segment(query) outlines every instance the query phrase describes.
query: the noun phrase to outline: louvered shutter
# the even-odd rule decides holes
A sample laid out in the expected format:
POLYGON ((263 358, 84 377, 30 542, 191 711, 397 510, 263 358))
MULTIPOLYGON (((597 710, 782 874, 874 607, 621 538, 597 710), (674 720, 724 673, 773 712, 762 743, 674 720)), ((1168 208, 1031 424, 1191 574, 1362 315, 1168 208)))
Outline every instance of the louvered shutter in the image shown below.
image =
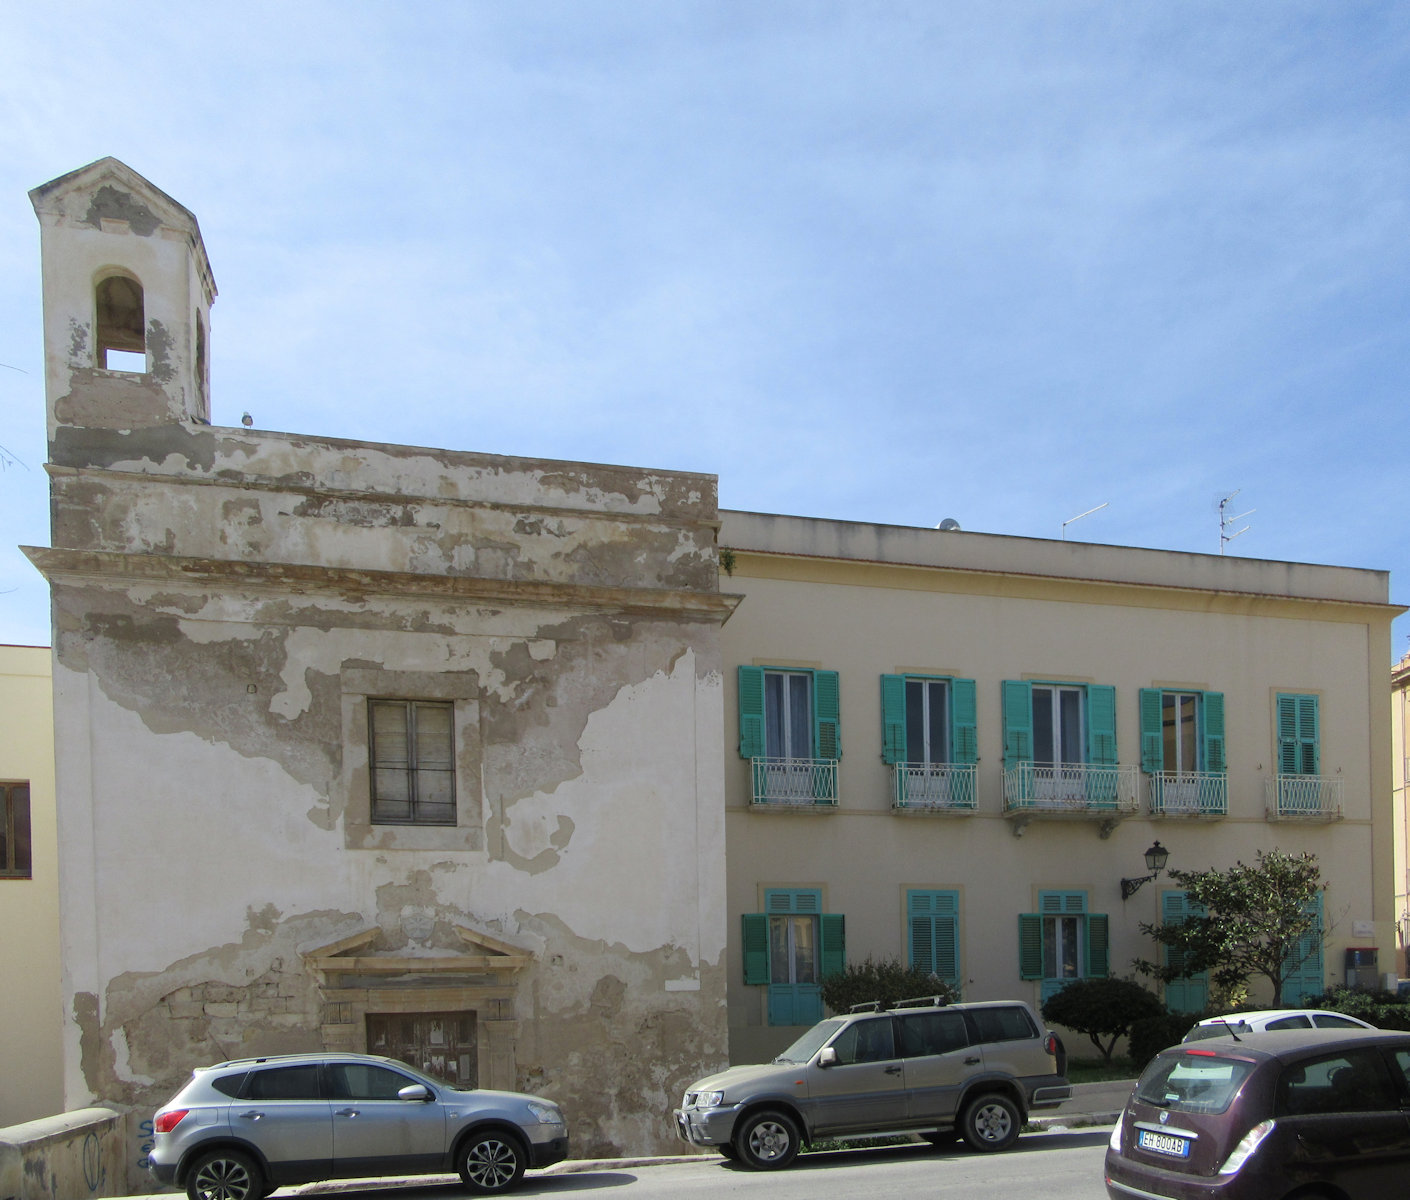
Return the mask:
POLYGON ((1043 974, 1042 935, 1042 916, 1037 913, 1019 914, 1019 973, 1021 979, 1030 980, 1042 979, 1043 974))
POLYGON ((839 676, 837 671, 818 670, 813 672, 814 680, 814 706, 815 722, 814 745, 815 758, 826 760, 837 760, 841 757, 839 676))
POLYGON ((1004 681, 1002 685, 1002 708, 1004 743, 1004 766, 1011 767, 1032 759, 1032 712, 1031 685, 1026 681, 1004 681))
POLYGON ((1164 770, 1163 705, 1163 690, 1143 688, 1139 694, 1139 704, 1141 739, 1141 770, 1147 773, 1156 773, 1164 770))
POLYGON ((740 665, 738 669, 739 731, 739 754, 741 758, 748 759, 766 756, 765 727, 764 671, 762 667, 740 665))
POLYGON ((952 722, 951 739, 951 761, 956 764, 973 764, 977 762, 977 709, 975 680, 955 677, 950 685, 952 722))
POLYGON ((767 985, 770 981, 769 967, 768 918, 766 914, 742 914, 742 932, 744 967, 744 982, 748 985, 767 985))
POLYGON ((1224 694, 1220 692, 1204 692, 1202 698, 1204 755, 1203 770, 1221 774, 1226 772, 1225 733, 1225 713, 1224 694))
POLYGON ((1088 759, 1089 764, 1103 766, 1115 766, 1118 762, 1116 727, 1116 689, 1109 685, 1089 685, 1087 689, 1088 759))
POLYGON ((822 914, 820 918, 820 948, 821 978, 825 979, 833 975, 842 973, 846 965, 845 930, 845 917, 841 914, 822 914))
POLYGON ((1090 978, 1106 978, 1109 973, 1109 922, 1107 914, 1088 914, 1085 921, 1086 929, 1087 967, 1086 976, 1090 978))
POLYGON ((906 732, 905 677, 901 675, 881 675, 881 682, 883 749, 883 761, 889 765, 907 761, 906 732))

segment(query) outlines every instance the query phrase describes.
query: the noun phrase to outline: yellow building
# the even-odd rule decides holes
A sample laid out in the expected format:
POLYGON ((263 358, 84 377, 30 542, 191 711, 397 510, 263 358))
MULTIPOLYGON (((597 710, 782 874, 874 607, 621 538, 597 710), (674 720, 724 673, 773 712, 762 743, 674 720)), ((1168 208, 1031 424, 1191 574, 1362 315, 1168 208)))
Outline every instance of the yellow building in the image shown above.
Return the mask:
POLYGON ((1398 947, 1394 968, 1400 977, 1410 976, 1410 967, 1407 963, 1407 945, 1410 941, 1410 821, 1407 817, 1406 796, 1407 779, 1410 775, 1410 701, 1410 653, 1395 663, 1391 675, 1392 707, 1393 835, 1395 901, 1394 905, 1398 947))
MULTIPOLYGON (((1349 950, 1367 970, 1394 970, 1397 878, 1391 844, 1391 732, 1385 704, 1393 616, 1384 572, 977 534, 728 512, 722 514, 723 589, 744 597, 724 631, 727 733, 739 739, 725 777, 731 1049, 735 1062, 769 1055, 821 1012, 817 978, 847 961, 892 957, 929 967, 974 999, 1017 996, 1037 1005, 1070 978, 1131 974, 1133 961, 1156 950, 1138 926, 1181 917, 1185 898, 1164 873, 1133 891, 1129 882, 1150 874, 1143 854, 1158 838, 1175 869, 1225 868, 1266 848, 1315 852, 1322 871, 1325 948, 1292 983, 1287 1002, 1344 980, 1349 950)), ((1209 989, 1199 978, 1165 989, 1169 1005, 1203 1008, 1209 989)))
POLYGON ((60 1112, 63 1108, 57 862, 54 803, 54 745, 52 713, 50 651, 44 647, 0 646, 0 835, 0 961, 3 965, 3 1018, 0 1022, 0 1128, 60 1112))

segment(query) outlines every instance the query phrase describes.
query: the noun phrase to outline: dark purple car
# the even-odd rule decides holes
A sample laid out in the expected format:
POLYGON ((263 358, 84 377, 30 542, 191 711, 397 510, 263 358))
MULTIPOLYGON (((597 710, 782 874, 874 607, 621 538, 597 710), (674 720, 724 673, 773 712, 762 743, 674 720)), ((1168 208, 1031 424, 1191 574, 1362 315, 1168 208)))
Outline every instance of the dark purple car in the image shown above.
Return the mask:
POLYGON ((1105 1160, 1106 1188, 1112 1200, 1380 1200, 1410 1195, 1410 1032, 1309 1030, 1247 1034, 1178 1045, 1159 1053, 1142 1074, 1111 1137, 1105 1160))

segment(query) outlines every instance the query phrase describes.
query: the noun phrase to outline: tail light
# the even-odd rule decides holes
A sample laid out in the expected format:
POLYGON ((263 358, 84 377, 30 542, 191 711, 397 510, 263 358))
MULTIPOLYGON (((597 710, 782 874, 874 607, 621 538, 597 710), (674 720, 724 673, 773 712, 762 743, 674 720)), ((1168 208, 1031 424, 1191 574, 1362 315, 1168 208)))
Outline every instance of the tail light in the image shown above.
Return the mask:
POLYGON ((154 1121, 154 1129, 156 1133, 161 1134, 170 1133, 188 1114, 190 1110, 182 1109, 164 1111, 158 1114, 154 1121))
POLYGON ((1044 1045, 1046 1053, 1055 1057, 1058 1049, 1058 1041, 1055 1034, 1049 1032, 1046 1037, 1044 1045))

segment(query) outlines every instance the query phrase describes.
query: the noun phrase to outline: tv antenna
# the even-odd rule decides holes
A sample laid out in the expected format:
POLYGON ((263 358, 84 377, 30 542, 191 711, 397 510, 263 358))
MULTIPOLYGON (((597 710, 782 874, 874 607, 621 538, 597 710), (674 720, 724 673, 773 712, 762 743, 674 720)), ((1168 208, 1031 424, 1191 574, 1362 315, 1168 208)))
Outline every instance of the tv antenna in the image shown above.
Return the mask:
POLYGON ((1226 544, 1249 530, 1250 526, 1246 526, 1232 533, 1227 532, 1230 527, 1237 522, 1253 514, 1257 510, 1249 510, 1234 516, 1228 515, 1228 508, 1235 497, 1240 493, 1241 489, 1237 489, 1221 499, 1218 504, 1220 519, 1220 554, 1224 555, 1224 548, 1226 544))
POLYGON ((1109 506, 1109 502, 1103 502, 1103 503, 1062 523, 1061 530, 1062 540, 1065 540, 1066 532, 1066 526, 1109 506))

